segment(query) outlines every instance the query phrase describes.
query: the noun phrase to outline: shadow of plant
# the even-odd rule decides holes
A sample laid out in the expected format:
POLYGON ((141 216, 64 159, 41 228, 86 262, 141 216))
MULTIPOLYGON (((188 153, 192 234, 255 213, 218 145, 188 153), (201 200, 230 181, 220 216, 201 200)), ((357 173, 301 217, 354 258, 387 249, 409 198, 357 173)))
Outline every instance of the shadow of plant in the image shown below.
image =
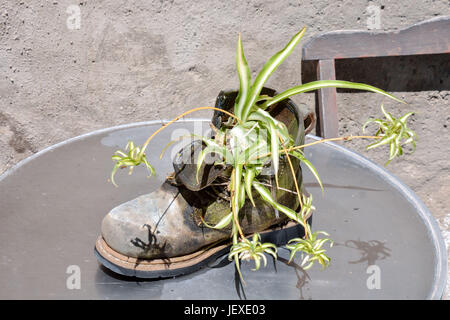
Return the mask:
MULTIPOLYGON (((144 224, 143 227, 147 228, 148 232, 148 239, 147 243, 145 242, 141 239, 136 237, 135 239, 131 239, 130 242, 135 246, 140 248, 144 250, 145 254, 149 252, 150 250, 155 249, 159 252, 164 253, 167 244, 165 241, 162 245, 158 243, 157 238, 154 234, 151 229, 151 226, 147 224, 144 224)), ((143 258, 138 258, 136 262, 136 266, 139 265, 142 260, 146 260, 143 258)), ((163 257, 163 259, 168 259, 164 257, 163 257)), ((156 226, 155 229, 156 231, 156 226)))
POLYGON ((368 266, 374 265, 376 261, 385 259, 391 256, 389 252, 391 250, 385 246, 385 243, 377 240, 362 241, 360 240, 349 240, 345 242, 344 246, 350 248, 358 250, 362 257, 358 260, 353 261, 349 261, 350 264, 355 264, 367 262, 368 266))
POLYGON ((290 263, 287 259, 280 257, 278 257, 278 261, 279 261, 293 268, 296 274, 297 280, 296 286, 299 290, 300 297, 298 298, 301 300, 312 300, 312 298, 311 297, 305 298, 304 291, 305 286, 308 284, 311 279, 308 273, 299 265, 292 260, 290 263))
MULTIPOLYGON (((311 279, 308 273, 299 265, 293 261, 289 262, 288 259, 278 256, 277 260, 273 259, 273 263, 275 272, 276 272, 276 263, 280 262, 294 269, 297 279, 296 288, 298 288, 300 296, 299 297, 300 300, 311 300, 311 297, 305 297, 304 293, 304 289, 311 279)), ((245 286, 244 286, 236 268, 235 270, 234 281, 236 292, 240 300, 248 300, 245 292, 245 286)))

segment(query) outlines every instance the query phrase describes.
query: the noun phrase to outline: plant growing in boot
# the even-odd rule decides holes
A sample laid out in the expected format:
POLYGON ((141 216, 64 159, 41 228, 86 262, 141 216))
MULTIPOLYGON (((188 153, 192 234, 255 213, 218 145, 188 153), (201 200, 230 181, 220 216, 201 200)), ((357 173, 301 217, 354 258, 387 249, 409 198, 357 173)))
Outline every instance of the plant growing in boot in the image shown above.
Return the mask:
MULTIPOLYGON (((294 36, 284 48, 269 59, 253 81, 244 53, 240 34, 237 42, 236 63, 240 84, 238 92, 220 93, 215 107, 200 107, 185 112, 160 128, 139 148, 131 141, 127 146, 128 152, 119 151, 111 158, 116 162, 111 175, 111 180, 115 185, 114 176, 118 168, 130 167, 130 172, 136 165, 145 164, 151 176, 155 171, 145 157, 145 152, 153 137, 172 123, 193 112, 206 109, 215 110, 211 126, 213 130, 212 136, 202 136, 181 151, 174 164, 175 172, 155 194, 146 198, 138 198, 111 211, 110 215, 126 213, 131 214, 145 226, 149 241, 145 244, 137 235, 133 240, 125 237, 130 228, 107 217, 102 224, 103 239, 98 249, 104 258, 108 254, 136 259, 148 263, 142 272, 132 274, 144 277, 162 277, 190 272, 203 265, 203 261, 227 252, 230 260, 234 260, 239 273, 241 260, 254 260, 255 266, 254 270, 258 270, 262 262, 266 264, 266 253, 277 259, 277 245, 285 245, 291 252, 290 261, 299 252, 302 256, 302 267, 307 270, 317 262, 325 267, 331 262, 324 247, 333 243, 326 232, 320 231, 312 232, 309 219, 314 209, 312 196, 303 188, 300 162, 311 171, 322 187, 320 178, 316 170, 303 153, 303 148, 327 141, 362 139, 376 140, 366 148, 373 149, 383 145, 390 145, 389 161, 403 153, 402 146, 411 143, 415 149, 415 134, 405 124, 411 112, 397 119, 380 107, 385 119, 368 120, 364 125, 363 132, 370 123, 378 124, 378 129, 374 135, 349 136, 321 140, 305 144, 303 116, 288 97, 301 93, 329 87, 365 90, 381 94, 398 101, 402 101, 382 90, 369 85, 337 80, 316 81, 296 86, 278 93, 263 86, 273 72, 291 53, 300 41, 305 32, 305 27, 294 36), (159 235, 163 219, 169 221, 171 215, 185 215, 190 212, 184 219, 195 222, 187 228, 172 227, 173 235, 159 235), (303 234, 294 233, 288 243, 271 243, 270 233, 300 226, 303 234), (147 208, 158 205, 166 198, 171 201, 169 205, 163 204, 163 215, 149 214, 147 208), (162 266, 162 260, 174 265, 172 269, 162 266), (125 245, 114 234, 119 229, 125 245), (202 231, 200 236, 191 231, 196 228, 202 231), (269 229, 276 224, 279 229, 269 229), (188 242, 190 246, 182 244, 188 242)), ((125 274, 126 265, 124 261, 114 270, 125 274)), ((122 218, 115 220, 126 221, 122 218)))

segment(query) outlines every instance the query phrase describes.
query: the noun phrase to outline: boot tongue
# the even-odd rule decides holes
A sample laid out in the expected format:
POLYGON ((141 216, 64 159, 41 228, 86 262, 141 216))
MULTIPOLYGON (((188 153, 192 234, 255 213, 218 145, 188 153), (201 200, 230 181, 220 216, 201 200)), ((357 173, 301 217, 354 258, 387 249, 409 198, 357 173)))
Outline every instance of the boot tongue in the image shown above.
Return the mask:
POLYGON ((216 180, 218 176, 224 172, 226 168, 221 166, 214 166, 215 161, 221 160, 220 155, 208 155, 200 168, 198 175, 198 182, 197 179, 197 163, 198 155, 205 146, 201 140, 196 140, 185 147, 178 152, 173 162, 173 166, 175 171, 177 182, 181 183, 188 189, 192 191, 198 191, 208 186, 216 180))
MULTIPOLYGON (((225 167, 213 166, 214 162, 221 159, 219 155, 213 156, 210 154, 200 168, 198 176, 199 178, 197 183, 197 169, 197 159, 199 154, 205 147, 204 143, 200 140, 197 140, 180 150, 173 162, 174 169, 176 174, 177 182, 181 183, 188 189, 192 191, 198 191, 205 188, 215 181, 219 176, 225 172, 227 168, 225 167)), ((233 91, 221 91, 216 99, 215 108, 229 111, 233 108, 235 100, 237 96, 237 92, 233 91)), ((226 122, 228 116, 225 114, 215 109, 211 122, 216 128, 220 129, 223 122, 226 122)))

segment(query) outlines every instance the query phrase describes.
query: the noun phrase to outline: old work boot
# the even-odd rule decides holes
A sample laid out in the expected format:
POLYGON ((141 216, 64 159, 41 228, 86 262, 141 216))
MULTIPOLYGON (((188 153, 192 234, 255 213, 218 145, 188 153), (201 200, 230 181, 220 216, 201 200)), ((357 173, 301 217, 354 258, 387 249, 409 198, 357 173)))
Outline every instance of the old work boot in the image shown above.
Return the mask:
MULTIPOLYGON (((214 225, 230 212, 229 195, 223 182, 229 175, 229 168, 204 164, 201 169, 199 183, 195 177, 196 167, 195 160, 198 153, 204 146, 201 141, 194 141, 179 152, 174 162, 175 175, 173 179, 167 179, 160 188, 153 192, 139 197, 115 207, 103 219, 100 236, 96 244, 96 254, 101 263, 111 270, 123 275, 147 278, 169 277, 189 273, 197 270, 228 251, 230 246, 230 227, 219 230, 206 227, 203 222, 214 225)), ((239 214, 241 227, 245 234, 260 233, 263 241, 267 241, 280 245, 285 243, 291 238, 301 236, 303 232, 302 226, 288 221, 284 214, 279 214, 271 206, 255 195, 255 208, 247 199, 239 214)), ((286 124, 297 145, 304 143, 304 122, 312 121, 310 116, 304 119, 301 113, 290 100, 285 100, 270 111, 278 119, 286 124)), ((272 190, 278 202, 290 208, 298 208, 297 195, 282 189, 293 190, 294 183, 287 161, 280 161, 279 176, 279 190, 272 190)), ((227 110, 234 103, 235 93, 221 93, 215 105, 227 110)), ((212 122, 218 127, 226 120, 219 112, 214 114, 212 122)), ((298 184, 302 185, 301 169, 296 159, 292 159, 295 165, 298 184)), ((262 176, 262 180, 273 182, 273 176, 262 176)), ((314 123, 309 123, 308 130, 314 123)))

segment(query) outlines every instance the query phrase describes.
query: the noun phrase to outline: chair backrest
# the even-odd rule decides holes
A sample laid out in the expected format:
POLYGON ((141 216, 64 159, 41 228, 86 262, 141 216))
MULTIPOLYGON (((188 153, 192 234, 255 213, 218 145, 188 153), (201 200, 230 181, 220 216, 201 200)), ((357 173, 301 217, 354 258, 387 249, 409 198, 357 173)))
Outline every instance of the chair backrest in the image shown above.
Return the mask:
MULTIPOLYGON (((400 31, 390 32, 354 31, 336 31, 324 33, 312 38, 303 46, 302 59, 302 70, 311 70, 311 64, 318 80, 335 80, 335 59, 399 56, 450 53, 450 16, 435 18, 418 23, 400 31)), ((327 88, 318 90, 316 98, 316 114, 317 120, 316 135, 329 138, 338 136, 338 117, 336 101, 336 88, 327 88)))

